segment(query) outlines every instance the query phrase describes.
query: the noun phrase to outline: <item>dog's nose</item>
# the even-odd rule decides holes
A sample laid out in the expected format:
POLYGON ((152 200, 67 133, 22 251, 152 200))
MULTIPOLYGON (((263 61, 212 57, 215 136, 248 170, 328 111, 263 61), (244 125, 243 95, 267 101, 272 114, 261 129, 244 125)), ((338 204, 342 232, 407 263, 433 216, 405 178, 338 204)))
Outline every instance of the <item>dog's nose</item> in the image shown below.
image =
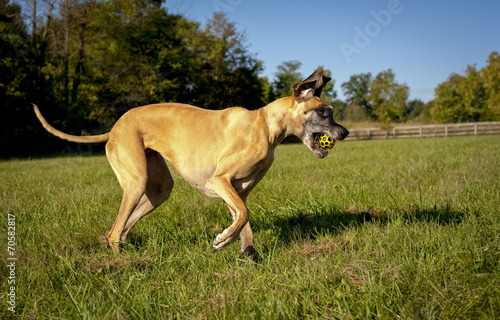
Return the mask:
POLYGON ((338 125, 336 132, 336 139, 340 141, 344 140, 349 134, 349 131, 345 128, 342 126, 338 125))
POLYGON ((345 128, 342 128, 342 132, 341 133, 342 139, 344 139, 349 135, 349 131, 345 128))

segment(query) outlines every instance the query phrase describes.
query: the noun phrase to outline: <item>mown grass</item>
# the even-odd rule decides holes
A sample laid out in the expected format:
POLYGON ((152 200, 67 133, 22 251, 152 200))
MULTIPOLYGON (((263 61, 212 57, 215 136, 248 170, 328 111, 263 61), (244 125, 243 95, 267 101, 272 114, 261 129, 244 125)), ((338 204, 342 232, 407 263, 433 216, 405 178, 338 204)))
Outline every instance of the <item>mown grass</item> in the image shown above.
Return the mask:
POLYGON ((53 319, 169 319, 173 318, 216 319, 375 319, 499 319, 500 313, 500 136, 431 139, 347 142, 338 143, 329 157, 319 161, 302 145, 283 145, 277 148, 275 164, 248 200, 258 254, 255 263, 239 255, 239 244, 234 244, 215 254, 210 253, 212 239, 232 221, 222 201, 205 198, 175 175, 176 185, 170 199, 157 210, 137 224, 131 234, 131 243, 118 255, 113 255, 103 239, 115 219, 121 196, 121 190, 104 156, 77 156, 0 162, 1 194, 0 306, 0 318, 53 319), (7 213, 15 214, 17 223, 16 312, 7 311, 7 281, 7 213))

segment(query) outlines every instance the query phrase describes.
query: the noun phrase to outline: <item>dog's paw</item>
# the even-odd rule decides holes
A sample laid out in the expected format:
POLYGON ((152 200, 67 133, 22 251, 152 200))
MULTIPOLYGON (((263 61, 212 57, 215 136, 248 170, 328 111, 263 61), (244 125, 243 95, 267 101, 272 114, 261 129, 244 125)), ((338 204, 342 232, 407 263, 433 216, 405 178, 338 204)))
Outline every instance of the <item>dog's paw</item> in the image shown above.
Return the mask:
POLYGON ((256 260, 255 258, 256 252, 255 248, 252 246, 247 246, 243 251, 242 249, 241 254, 247 257, 251 260, 256 260))
POLYGON ((214 248, 211 252, 215 252, 222 249, 237 239, 238 236, 233 234, 229 234, 227 229, 226 228, 223 232, 217 235, 213 242, 213 246, 214 248))

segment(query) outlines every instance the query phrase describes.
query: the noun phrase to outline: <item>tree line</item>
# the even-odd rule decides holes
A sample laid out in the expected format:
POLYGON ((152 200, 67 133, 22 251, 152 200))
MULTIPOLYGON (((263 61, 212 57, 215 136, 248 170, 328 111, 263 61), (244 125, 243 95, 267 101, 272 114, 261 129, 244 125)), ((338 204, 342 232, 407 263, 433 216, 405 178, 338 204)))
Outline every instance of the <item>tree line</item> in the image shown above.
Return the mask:
POLYGON ((447 123, 485 121, 500 121, 500 55, 494 50, 489 56, 485 67, 479 70, 473 65, 468 65, 464 75, 454 73, 450 75, 447 81, 439 84, 435 90, 434 99, 426 103, 419 100, 408 101, 409 89, 405 84, 400 84, 395 81, 395 76, 391 69, 379 73, 375 78, 369 72, 351 76, 349 81, 341 85, 346 97, 347 110, 342 115, 353 120, 373 120, 385 123, 410 121, 447 123))
MULTIPOLYGON (((0 137, 1 147, 0 156, 28 155, 65 149, 73 151, 75 147, 48 137, 33 115, 31 103, 38 104, 48 119, 58 128, 73 134, 91 134, 108 131, 117 118, 129 109, 146 104, 171 101, 187 103, 211 109, 219 109, 235 106, 257 109, 278 98, 289 95, 291 86, 305 77, 300 71, 300 61, 284 61, 277 69, 272 80, 262 76, 263 62, 250 52, 245 37, 223 13, 217 12, 203 25, 179 15, 168 13, 161 0, 26 0, 21 4, 8 0, 0 0, 0 100, 5 115, 2 119, 0 137)), ((386 123, 412 120, 446 122, 500 120, 500 59, 497 52, 492 52, 485 68, 478 70, 473 66, 467 68, 465 75, 454 74, 436 89, 435 99, 427 104, 419 100, 409 101, 408 85, 398 83, 391 68, 374 76, 369 73, 354 75, 340 86, 346 98, 340 101, 334 88, 334 79, 323 91, 322 98, 334 107, 336 119, 381 121, 386 123)))

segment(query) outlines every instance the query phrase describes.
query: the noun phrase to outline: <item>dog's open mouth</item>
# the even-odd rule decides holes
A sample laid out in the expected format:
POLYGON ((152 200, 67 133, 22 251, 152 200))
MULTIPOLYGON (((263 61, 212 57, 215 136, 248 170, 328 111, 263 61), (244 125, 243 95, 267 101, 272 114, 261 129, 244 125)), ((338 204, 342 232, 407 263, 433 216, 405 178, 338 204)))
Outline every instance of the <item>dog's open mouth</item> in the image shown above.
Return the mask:
POLYGON ((312 148, 311 148, 314 154, 319 158, 323 158, 327 156, 328 154, 328 150, 334 147, 336 140, 326 134, 319 132, 313 134, 313 140, 312 138, 313 143, 312 148))

